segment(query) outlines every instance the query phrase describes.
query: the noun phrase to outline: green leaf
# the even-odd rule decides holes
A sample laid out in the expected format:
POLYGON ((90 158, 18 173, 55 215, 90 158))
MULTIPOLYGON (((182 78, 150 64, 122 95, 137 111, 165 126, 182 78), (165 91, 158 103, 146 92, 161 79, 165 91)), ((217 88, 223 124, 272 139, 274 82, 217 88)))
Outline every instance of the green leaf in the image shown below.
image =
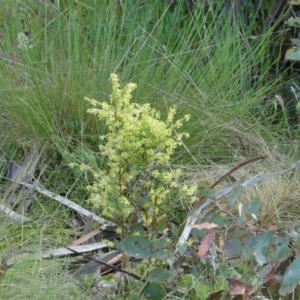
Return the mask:
POLYGON ((239 218, 236 220, 236 224, 239 226, 243 226, 247 223, 246 222, 244 218, 239 218))
POLYGON ((204 237, 206 234, 206 229, 202 229, 200 230, 196 228, 192 228, 191 232, 191 236, 195 238, 200 238, 200 239, 204 238, 204 237))
POLYGON ((135 205, 137 206, 135 207, 140 207, 141 206, 145 203, 146 203, 149 198, 149 195, 147 194, 142 197, 141 198, 135 205))
POLYGON ((163 286, 162 285, 150 282, 149 281, 143 291, 144 296, 148 299, 159 300, 164 298, 167 294, 163 286))
POLYGON ((230 197, 229 197, 227 201, 228 205, 232 205, 237 201, 241 194, 243 190, 243 187, 239 182, 235 188, 234 188, 233 192, 230 197))
POLYGON ((289 19, 288 18, 287 24, 290 26, 296 27, 300 27, 300 18, 296 18, 292 17, 289 19))
POLYGON ((228 259, 240 257, 242 253, 242 245, 241 241, 238 237, 234 237, 236 238, 233 238, 225 240, 225 241, 223 249, 224 253, 228 259))
POLYGON ((300 280, 300 257, 298 257, 290 264, 285 273, 283 277, 282 286, 287 287, 289 287, 297 284, 300 280))
POLYGON ((269 263, 265 265, 259 272, 260 279, 261 278, 265 278, 269 273, 270 275, 270 273, 276 264, 274 263, 269 263))
POLYGON ((212 199, 212 201, 215 197, 215 196, 214 192, 210 189, 206 187, 200 187, 199 189, 200 195, 201 195, 207 199, 212 199))
POLYGON ((294 242, 294 247, 297 249, 295 250, 300 250, 300 241, 299 237, 295 239, 294 242))
POLYGON ((151 257, 158 260, 166 260, 174 257, 174 253, 172 251, 165 249, 159 249, 161 250, 157 250, 153 252, 152 251, 151 257))
POLYGON ((248 218, 252 218, 252 214, 253 214, 257 216, 257 215, 259 212, 261 208, 261 202, 258 200, 254 200, 256 201, 251 202, 246 209, 246 215, 248 218))
POLYGON ((209 215, 207 220, 211 223, 215 223, 216 224, 220 227, 228 226, 230 223, 230 218, 225 215, 223 216, 219 213, 213 213, 209 215))
POLYGON ((238 230, 232 234, 232 238, 239 238, 247 236, 250 238, 252 235, 248 230, 244 230, 245 229, 241 230, 238 230))
POLYGON ((286 296, 287 294, 291 294, 295 289, 297 285, 296 283, 295 285, 289 286, 284 286, 282 285, 279 290, 279 294, 282 296, 286 296))
POLYGON ((120 243, 121 249, 125 251, 128 255, 139 259, 146 259, 150 257, 151 256, 151 252, 152 244, 151 240, 144 238, 140 236, 130 236, 120 243))
POLYGON ((172 245, 172 241, 170 239, 166 238, 161 238, 163 239, 153 240, 153 248, 156 248, 153 250, 157 249, 160 249, 168 247, 172 245))
POLYGON ((249 1, 247 0, 243 0, 243 4, 249 9, 254 9, 254 5, 249 1))
POLYGON ((163 238, 165 239, 155 240, 152 241, 151 256, 152 257, 159 260, 166 260, 172 258, 173 258, 174 254, 173 251, 171 251, 165 248, 172 246, 172 241, 167 238, 163 238))
POLYGON ((127 238, 119 244, 119 249, 123 250, 130 256, 140 259, 147 259, 151 257, 161 260, 166 260, 173 257, 174 253, 166 248, 171 246, 172 241, 166 238, 159 240, 155 240, 153 241, 145 238, 138 235, 127 236, 127 238))
POLYGON ((260 236, 260 237, 257 242, 257 246, 253 254, 254 254, 255 257, 258 264, 261 266, 267 262, 267 255, 269 251, 273 241, 273 231, 267 231, 267 232, 260 236))
POLYGON ((165 281, 169 280, 169 279, 171 276, 171 272, 161 267, 157 267, 150 271, 149 278, 148 278, 150 282, 156 283, 159 284, 164 282, 165 281))
POLYGON ((295 6, 300 5, 300 1, 298 0, 290 0, 288 3, 291 5, 297 5, 295 6))
POLYGON ((178 252, 180 255, 184 255, 187 251, 189 246, 188 247, 188 243, 184 243, 179 246, 177 245, 178 252))
POLYGON ((132 235, 136 235, 143 236, 146 232, 143 226, 141 225, 133 225, 131 226, 130 227, 129 234, 132 235))
POLYGON ((298 61, 300 60, 300 48, 296 47, 292 47, 294 48, 290 48, 286 51, 285 55, 285 59, 287 60, 298 61))
POLYGON ((251 261, 255 260, 255 258, 254 254, 253 254, 256 249, 258 238, 263 234, 259 234, 252 236, 245 244, 242 251, 242 255, 247 261, 251 261))
POLYGON ((298 47, 300 46, 300 40, 298 39, 291 39, 291 42, 293 46, 298 47))
POLYGON ((282 262, 286 260, 291 256, 292 252, 293 251, 289 248, 285 248, 278 252, 275 252, 277 253, 268 260, 272 263, 278 262, 282 262))
POLYGON ((156 227, 158 232, 163 234, 167 230, 169 226, 169 222, 166 220, 161 220, 157 223, 156 227))
POLYGON ((290 242, 290 238, 286 236, 284 237, 279 237, 274 239, 273 242, 271 249, 272 251, 268 257, 268 261, 272 263, 282 262, 289 258, 291 254, 291 250, 289 247, 290 242))

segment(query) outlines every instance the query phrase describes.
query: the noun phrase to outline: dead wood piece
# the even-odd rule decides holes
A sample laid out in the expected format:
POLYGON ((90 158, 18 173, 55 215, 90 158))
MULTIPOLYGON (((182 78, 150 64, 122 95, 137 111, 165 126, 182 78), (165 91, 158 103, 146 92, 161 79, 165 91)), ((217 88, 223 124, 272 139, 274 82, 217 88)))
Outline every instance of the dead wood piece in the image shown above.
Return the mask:
MULTIPOLYGON (((83 235, 84 236, 91 232, 92 224, 93 220, 93 216, 91 215, 87 217, 86 222, 84 226, 83 235)), ((91 242, 90 238, 85 241, 81 243, 84 244, 82 245, 89 244, 89 242, 91 242)))
POLYGON ((101 232, 101 230, 99 229, 95 229, 97 230, 94 230, 84 235, 78 239, 74 241, 70 244, 67 246, 70 247, 75 246, 80 244, 84 244, 84 242, 88 241, 88 240, 101 232))
POLYGON ((57 249, 49 251, 45 254, 42 257, 42 258, 59 257, 68 255, 73 254, 77 254, 94 251, 99 249, 106 248, 107 246, 107 244, 102 243, 98 242, 100 243, 95 243, 87 245, 81 245, 69 247, 64 247, 57 249))
POLYGON ((0 210, 2 211, 9 216, 12 220, 17 222, 21 221, 22 222, 26 221, 30 221, 30 219, 24 216, 19 214, 12 210, 8 207, 4 205, 0 205, 0 210))
POLYGON ((24 212, 30 209, 33 200, 32 196, 34 192, 34 190, 25 187, 19 184, 20 181, 28 183, 34 182, 34 185, 38 183, 34 176, 36 169, 37 164, 39 160, 39 151, 37 145, 34 145, 30 150, 29 154, 23 157, 18 163, 14 161, 10 161, 7 172, 6 177, 11 183, 10 191, 7 196, 5 200, 5 204, 13 208, 20 199, 24 200, 25 198, 27 203, 19 205, 19 212, 24 212))
MULTIPOLYGON (((179 252, 179 247, 187 241, 189 236, 192 229, 190 225, 195 224, 200 216, 203 210, 210 205, 215 201, 228 194, 233 190, 235 186, 234 185, 223 189, 213 195, 212 199, 207 199, 204 203, 199 206, 195 206, 186 220, 184 229, 178 241, 177 246, 176 252, 179 252)), ((276 172, 260 176, 255 177, 244 182, 240 185, 244 188, 251 186, 255 184, 269 180, 286 173, 296 169, 300 166, 300 160, 295 163, 289 168, 276 172)))
MULTIPOLYGON (((112 227, 117 227, 115 226, 117 225, 112 222, 106 220, 91 212, 77 204, 66 198, 56 194, 44 188, 39 185, 35 185, 23 182, 19 182, 19 184, 37 191, 38 192, 59 202, 70 208, 87 217, 92 216, 94 220, 102 224, 104 224, 103 227, 111 226, 112 227)), ((4 177, 3 178, 10 180, 8 178, 4 177)))
MULTIPOLYGON (((100 261, 101 262, 112 264, 112 260, 116 258, 118 262, 119 260, 120 262, 122 254, 121 251, 117 250, 110 252, 100 256, 82 266, 78 269, 75 272, 72 276, 75 280, 77 280, 82 276, 86 274, 90 274, 96 272, 101 266, 100 261)), ((101 265, 104 267, 105 267, 105 265, 101 265)))

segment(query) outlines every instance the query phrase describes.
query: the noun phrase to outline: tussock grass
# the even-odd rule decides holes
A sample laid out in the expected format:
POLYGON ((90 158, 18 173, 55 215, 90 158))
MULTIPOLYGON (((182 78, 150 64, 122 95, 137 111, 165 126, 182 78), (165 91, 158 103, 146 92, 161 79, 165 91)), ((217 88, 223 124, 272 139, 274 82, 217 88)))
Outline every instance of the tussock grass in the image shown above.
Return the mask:
MULTIPOLYGON (((238 217, 238 203, 243 203, 244 210, 250 202, 256 200, 260 200, 262 204, 260 215, 258 217, 258 222, 253 222, 259 226, 266 229, 271 225, 276 225, 288 231, 292 229, 297 230, 299 224, 299 200, 300 196, 299 189, 299 178, 300 168, 288 173, 244 189, 236 205, 229 207, 226 204, 228 197, 224 197, 218 201, 224 209, 232 213, 238 217)), ((268 158, 243 167, 234 172, 230 177, 219 184, 214 190, 215 192, 222 189, 250 179, 254 177, 275 172, 289 168, 293 164, 299 159, 299 155, 294 154, 298 152, 290 149, 290 153, 284 154, 282 148, 279 143, 268 144, 258 135, 244 135, 244 145, 251 142, 253 149, 260 149, 260 152, 255 152, 249 153, 243 149, 240 151, 237 149, 234 162, 225 164, 219 163, 213 163, 199 167, 198 169, 194 166, 186 167, 185 169, 187 174, 188 182, 206 187, 210 186, 239 163, 246 160, 249 156, 254 157, 260 155, 267 155, 268 158)))

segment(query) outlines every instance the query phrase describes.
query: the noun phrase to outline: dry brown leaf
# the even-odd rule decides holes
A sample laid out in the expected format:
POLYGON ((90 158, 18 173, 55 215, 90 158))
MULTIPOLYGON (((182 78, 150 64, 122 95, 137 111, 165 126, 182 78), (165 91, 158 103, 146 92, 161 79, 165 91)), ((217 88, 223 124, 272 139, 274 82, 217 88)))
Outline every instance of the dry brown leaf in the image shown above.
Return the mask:
POLYGON ((266 282, 267 282, 273 278, 275 276, 277 267, 278 267, 278 264, 274 266, 269 273, 270 274, 267 274, 265 278, 266 282))
POLYGON ((213 231, 209 231, 201 242, 200 246, 199 244, 197 255, 201 258, 205 258, 215 239, 215 233, 213 231))
POLYGON ((88 233, 76 240, 69 244, 68 247, 76 246, 81 244, 86 241, 87 241, 94 236, 100 233, 102 231, 99 229, 95 229, 97 230, 94 230, 88 233))
POLYGON ((227 279, 227 280, 229 284, 229 294, 232 295, 251 295, 257 290, 258 286, 248 286, 238 280, 234 279, 227 279))
POLYGON ((216 225, 218 224, 206 222, 201 224, 188 225, 192 228, 196 228, 200 230, 203 229, 209 229, 207 230, 212 229, 220 226, 216 225))
POLYGON ((224 255, 224 251, 223 250, 225 242, 222 236, 220 234, 219 241, 219 248, 221 249, 222 255, 224 255))
POLYGON ((285 108, 284 104, 284 101, 281 95, 277 95, 275 96, 276 100, 274 101, 278 102, 282 109, 283 112, 285 108))
POLYGON ((273 231, 278 231, 279 229, 279 227, 275 225, 270 225, 272 226, 269 226, 268 230, 273 231))
POLYGON ((277 279, 274 277, 268 281, 266 281, 263 285, 261 289, 262 294, 266 297, 274 297, 274 299, 278 299, 279 297, 279 291, 281 284, 281 282, 277 279))

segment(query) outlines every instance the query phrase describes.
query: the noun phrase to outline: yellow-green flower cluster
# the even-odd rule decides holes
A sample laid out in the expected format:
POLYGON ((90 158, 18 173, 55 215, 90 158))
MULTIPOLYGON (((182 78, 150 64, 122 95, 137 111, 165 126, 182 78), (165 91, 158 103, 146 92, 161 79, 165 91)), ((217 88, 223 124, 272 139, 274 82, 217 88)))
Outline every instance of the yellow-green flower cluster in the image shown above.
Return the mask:
POLYGON ((161 120, 159 113, 148 104, 141 105, 130 102, 133 92, 136 87, 134 83, 129 83, 122 90, 117 75, 111 74, 112 92, 110 101, 100 103, 93 99, 85 98, 96 108, 88 109, 90 113, 97 115, 99 119, 104 120, 108 128, 108 133, 100 137, 103 143, 100 147, 101 152, 107 159, 107 170, 94 171, 95 183, 90 187, 91 193, 91 200, 95 206, 102 207, 104 215, 123 222, 134 211, 143 211, 141 216, 145 222, 150 224, 154 218, 162 217, 161 205, 172 190, 179 188, 178 182, 180 175, 180 170, 173 171, 168 168, 169 161, 176 147, 182 143, 183 136, 188 137, 188 134, 179 134, 174 137, 174 129, 181 128, 183 120, 188 120, 189 116, 174 122, 175 108, 170 108, 166 121, 161 120))

